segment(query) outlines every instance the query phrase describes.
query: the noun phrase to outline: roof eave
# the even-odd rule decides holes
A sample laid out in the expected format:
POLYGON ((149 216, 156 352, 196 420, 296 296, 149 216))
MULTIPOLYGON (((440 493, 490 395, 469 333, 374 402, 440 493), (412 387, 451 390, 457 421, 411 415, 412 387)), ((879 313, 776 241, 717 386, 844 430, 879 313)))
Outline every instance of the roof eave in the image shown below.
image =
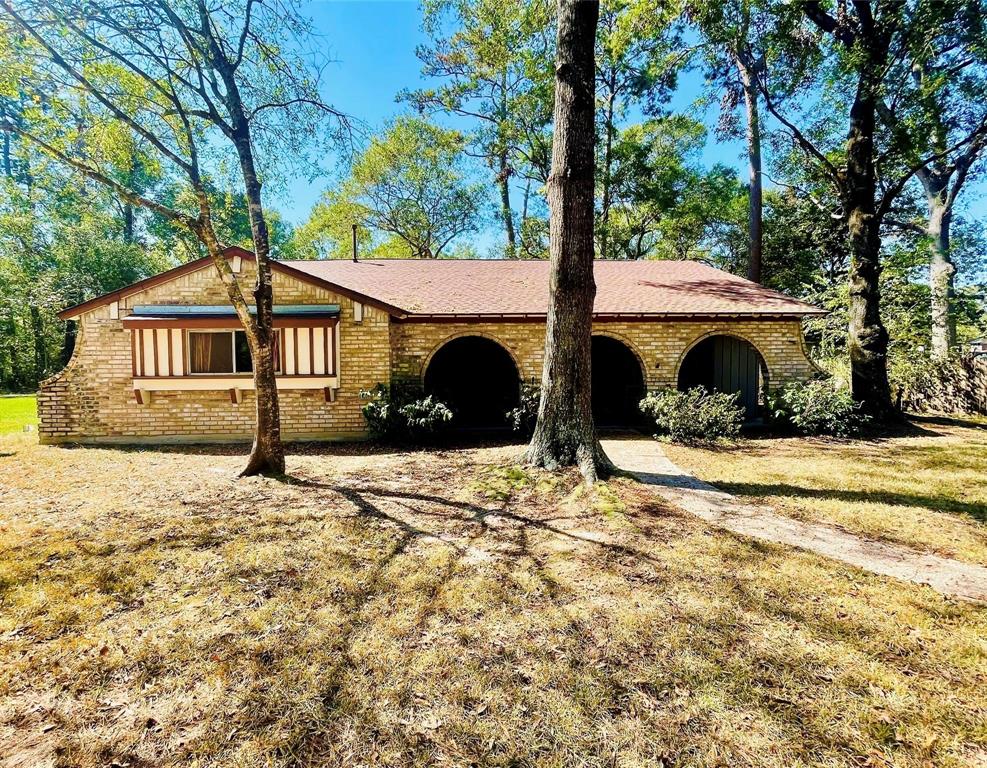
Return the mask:
MULTIPOLYGON (((708 319, 721 319, 725 320, 758 318, 797 319, 807 316, 825 316, 829 311, 812 308, 804 310, 780 311, 711 312, 691 311, 654 313, 650 312, 594 312, 594 321, 638 321, 708 319)), ((544 321, 548 318, 546 313, 422 313, 410 312, 396 318, 400 321, 417 323, 434 322, 509 322, 544 321)))

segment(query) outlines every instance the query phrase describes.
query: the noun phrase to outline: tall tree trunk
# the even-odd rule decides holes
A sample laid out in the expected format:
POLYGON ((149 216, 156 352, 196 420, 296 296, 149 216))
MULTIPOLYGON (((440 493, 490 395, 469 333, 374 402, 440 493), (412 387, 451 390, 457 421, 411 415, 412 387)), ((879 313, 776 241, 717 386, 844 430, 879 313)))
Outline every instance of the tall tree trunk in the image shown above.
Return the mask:
POLYGON ((528 463, 553 470, 562 466, 577 465, 588 483, 594 483, 599 475, 613 469, 596 437, 591 408, 591 341, 593 305, 596 289, 593 274, 594 178, 595 37, 600 4, 586 0, 558 0, 558 22, 552 170, 547 184, 550 209, 550 296, 541 395, 537 422, 527 455, 528 463))
POLYGON ((517 254, 516 236, 513 217, 513 213, 510 198, 510 169, 506 149, 499 152, 499 170, 497 179, 501 198, 501 211, 505 229, 507 244, 507 254, 509 258, 514 258, 517 254))
MULTIPOLYGON (((128 201, 123 201, 123 236, 125 244, 132 244, 134 241, 135 210, 133 205, 128 201)), ((127 173, 127 184, 130 189, 139 190, 136 184, 137 178, 137 158, 133 155, 127 173)))
POLYGON ((261 185, 255 169, 248 123, 236 119, 234 123, 234 141, 240 162, 244 182, 253 243, 256 257, 256 280, 253 291, 257 311, 254 327, 247 329, 247 338, 252 354, 256 409, 255 435, 248 463, 241 474, 245 476, 260 474, 285 474, 285 458, 280 426, 280 406, 275 373, 273 315, 273 293, 269 234, 261 200, 261 185))
POLYGON ((952 261, 950 250, 951 209, 946 206, 942 196, 929 199, 929 216, 927 230, 931 240, 930 278, 931 330, 931 345, 933 358, 940 360, 947 358, 955 346, 956 338, 955 318, 951 310, 951 306, 954 293, 954 279, 956 268, 952 261))
POLYGON ((615 85, 613 76, 610 81, 610 92, 608 96, 604 122, 604 141, 603 174, 601 196, 600 227, 599 226, 600 249, 599 256, 604 259, 609 258, 609 222, 612 192, 612 180, 611 176, 613 139, 614 135, 614 91, 615 85))
POLYGON ((763 195, 762 172, 761 137, 757 91, 752 72, 753 64, 745 54, 740 53, 735 56, 736 64, 744 93, 746 113, 746 137, 749 166, 749 248, 748 279, 760 283, 762 279, 763 228, 763 195))
POLYGON ((32 303, 29 308, 31 324, 34 364, 34 382, 35 386, 46 376, 48 360, 44 334, 44 325, 40 309, 32 303))
MULTIPOLYGON (((926 233, 930 239, 930 288, 931 350, 933 359, 942 360, 947 358, 955 346, 955 318, 951 310, 954 293, 954 279, 956 268, 952 260, 950 249, 950 234, 952 207, 950 190, 951 174, 941 163, 920 171, 917 175, 925 192, 928 210, 926 233)), ((962 174, 959 183, 966 177, 962 174)))
MULTIPOLYGON (((848 339, 851 367, 851 390, 854 398, 866 413, 880 421, 895 419, 898 414, 891 397, 887 368, 888 334, 880 315, 880 220, 876 210, 877 188, 874 160, 875 151, 874 140, 878 75, 872 71, 862 72, 854 103, 851 108, 847 145, 847 163, 842 195, 848 221, 851 257, 849 274, 850 312, 848 339)), ((871 69, 883 60, 872 51, 871 69)))
POLYGON ((78 322, 74 320, 69 320, 64 323, 64 330, 63 341, 60 356, 60 367, 65 367, 69 362, 74 352, 77 335, 78 322))
MULTIPOLYGON (((280 426, 280 407, 275 372, 273 314, 273 291, 270 261, 270 239, 262 202, 260 181, 255 166, 250 126, 236 77, 236 68, 214 36, 214 32, 204 0, 198 0, 197 4, 201 25, 200 31, 214 67, 222 80, 225 91, 224 98, 230 117, 228 134, 236 150, 243 180, 256 262, 256 279, 253 292, 257 315, 251 319, 243 306, 238 306, 235 287, 228 285, 228 292, 244 328, 252 358, 256 408, 254 441, 248 461, 240 476, 283 475, 285 471, 285 459, 280 426)), ((223 260, 216 259, 221 275, 228 267, 223 260)), ((208 226, 210 240, 215 240, 211 222, 208 226)), ((212 253, 216 243, 206 243, 212 253)))
POLYGON ((501 209, 505 230, 507 245, 507 254, 509 258, 515 258, 518 254, 513 214, 510 197, 510 178, 511 172, 507 142, 501 132, 508 119, 508 74, 506 68, 501 71, 499 104, 498 108, 500 123, 498 127, 498 138, 499 142, 498 159, 499 164, 497 181, 499 186, 501 198, 501 209))

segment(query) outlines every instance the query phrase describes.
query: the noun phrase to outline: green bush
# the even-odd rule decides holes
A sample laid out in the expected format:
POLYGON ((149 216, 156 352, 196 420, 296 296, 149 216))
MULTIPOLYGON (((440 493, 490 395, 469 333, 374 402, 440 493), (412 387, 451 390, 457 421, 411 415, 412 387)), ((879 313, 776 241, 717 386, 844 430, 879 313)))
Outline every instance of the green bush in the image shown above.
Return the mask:
POLYGON ((384 385, 377 385, 373 390, 361 392, 361 397, 370 399, 362 408, 371 436, 375 438, 400 442, 418 442, 433 438, 453 419, 453 413, 447 406, 431 396, 403 401, 394 397, 391 391, 384 385))
POLYGON ((777 424, 787 426, 804 435, 830 435, 840 437, 847 437, 857 433, 868 420, 867 416, 861 413, 848 388, 837 385, 830 379, 818 379, 802 383, 791 383, 769 395, 768 402, 772 420, 777 424))
POLYGON ((520 403, 517 407, 506 412, 505 417, 508 424, 513 431, 530 437, 533 433, 536 424, 541 392, 539 385, 526 383, 522 385, 520 395, 520 403))
POLYGON ((682 392, 670 389, 658 390, 647 395, 639 404, 640 410, 654 422, 657 432, 655 438, 667 437, 673 441, 687 443, 706 442, 737 437, 744 421, 745 411, 737 402, 738 395, 707 391, 701 386, 682 392))

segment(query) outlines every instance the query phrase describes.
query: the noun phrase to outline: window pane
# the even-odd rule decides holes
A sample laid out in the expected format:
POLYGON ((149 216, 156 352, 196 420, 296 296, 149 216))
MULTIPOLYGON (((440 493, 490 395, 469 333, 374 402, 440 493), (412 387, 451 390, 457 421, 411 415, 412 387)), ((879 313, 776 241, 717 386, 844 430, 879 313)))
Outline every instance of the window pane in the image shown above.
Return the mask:
POLYGON ((195 332, 190 331, 188 335, 189 341, 189 364, 191 373, 233 373, 233 358, 230 337, 229 333, 195 332))
POLYGON ((245 332, 241 331, 235 331, 235 348, 236 372, 252 372, 252 361, 247 341, 245 332))

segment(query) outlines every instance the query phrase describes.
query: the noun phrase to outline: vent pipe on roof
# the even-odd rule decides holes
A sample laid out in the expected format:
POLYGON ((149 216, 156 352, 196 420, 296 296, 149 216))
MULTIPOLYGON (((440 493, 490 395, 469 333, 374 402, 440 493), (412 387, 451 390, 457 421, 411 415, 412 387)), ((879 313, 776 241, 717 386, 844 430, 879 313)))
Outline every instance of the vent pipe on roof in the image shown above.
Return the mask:
POLYGON ((352 259, 355 264, 358 261, 357 246, 357 224, 353 222, 352 227, 352 259))

